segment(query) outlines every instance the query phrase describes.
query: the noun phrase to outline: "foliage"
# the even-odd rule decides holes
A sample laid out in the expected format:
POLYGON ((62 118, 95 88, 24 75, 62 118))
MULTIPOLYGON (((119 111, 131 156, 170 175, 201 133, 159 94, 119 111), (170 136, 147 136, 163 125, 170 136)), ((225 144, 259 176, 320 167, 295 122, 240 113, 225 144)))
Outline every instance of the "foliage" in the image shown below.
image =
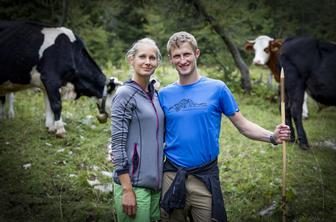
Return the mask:
MULTIPOLYGON (((165 46, 170 35, 175 32, 183 30, 193 33, 197 38, 202 55, 198 61, 201 66, 220 71, 219 78, 228 81, 235 81, 236 69, 231 55, 221 39, 210 27, 203 17, 198 14, 191 0, 180 1, 176 0, 168 1, 158 0, 140 1, 134 0, 128 1, 116 0, 112 1, 106 0, 93 1, 75 0, 65 0, 61 1, 49 0, 33 0, 29 1, 17 0, 0 0, 0 20, 32 20, 53 25, 58 25, 65 19, 65 25, 72 29, 83 39, 92 55, 103 69, 110 65, 120 68, 124 65, 124 55, 133 42, 148 35, 156 40, 165 58, 167 56, 165 46), (64 3, 67 3, 67 11, 64 3)), ((335 16, 336 2, 332 0, 311 1, 269 0, 246 1, 242 0, 226 0, 206 1, 202 0, 207 10, 229 34, 235 44, 240 48, 240 52, 245 60, 250 63, 253 56, 244 52, 243 45, 247 39, 254 39, 257 35, 265 34, 277 38, 284 38, 295 35, 309 35, 334 42, 336 38, 335 16)))

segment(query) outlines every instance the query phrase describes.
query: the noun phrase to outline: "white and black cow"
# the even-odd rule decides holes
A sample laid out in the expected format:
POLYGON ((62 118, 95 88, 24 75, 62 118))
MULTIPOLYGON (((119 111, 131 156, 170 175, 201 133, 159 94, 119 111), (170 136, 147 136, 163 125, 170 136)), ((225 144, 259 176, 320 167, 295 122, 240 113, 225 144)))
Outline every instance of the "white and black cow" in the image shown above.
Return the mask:
POLYGON ((69 29, 62 27, 53 27, 31 22, 0 22, 0 96, 4 96, 7 93, 34 87, 41 88, 45 95, 46 119, 45 124, 49 132, 55 132, 57 137, 63 137, 65 133, 64 124, 61 117, 61 111, 62 107, 61 98, 65 96, 76 99, 83 95, 97 98, 97 103, 100 111, 99 120, 102 122, 106 121, 107 117, 105 105, 105 100, 106 96, 111 95, 119 82, 115 82, 114 79, 107 79, 95 62, 88 53, 82 41, 69 29))
MULTIPOLYGON (((256 64, 266 64, 272 71, 277 81, 280 79, 280 68, 284 67, 285 79, 286 109, 286 122, 293 130, 292 123, 292 119, 294 120, 297 132, 299 144, 301 148, 306 149, 309 147, 307 138, 302 123, 302 108, 305 91, 316 101, 328 106, 336 106, 336 45, 331 43, 319 41, 310 37, 297 37, 289 38, 284 41, 276 40, 266 36, 259 36, 256 40, 248 42, 244 47, 248 50, 259 48, 257 58, 257 50, 254 62, 256 64), (268 59, 262 60, 258 59, 261 54, 266 54, 268 59), (263 40, 263 43, 257 47, 255 44, 259 40, 263 40), (261 45, 265 46, 260 50, 261 45)), ((295 140, 295 135, 292 129, 292 140, 295 140)))

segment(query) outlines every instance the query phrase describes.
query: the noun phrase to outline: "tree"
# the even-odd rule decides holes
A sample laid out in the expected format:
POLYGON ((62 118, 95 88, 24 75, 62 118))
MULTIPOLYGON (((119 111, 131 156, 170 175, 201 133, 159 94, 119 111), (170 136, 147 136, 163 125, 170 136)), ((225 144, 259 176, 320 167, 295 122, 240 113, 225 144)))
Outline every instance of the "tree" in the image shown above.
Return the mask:
POLYGON ((200 14, 204 16, 206 20, 210 23, 212 27, 215 31, 222 39, 226 45, 232 56, 238 69, 240 70, 241 74, 241 85, 243 89, 247 92, 251 90, 251 85, 249 75, 249 70, 247 66, 241 57, 239 51, 237 47, 234 43, 229 36, 229 34, 225 29, 221 27, 214 17, 210 15, 209 14, 206 8, 202 3, 200 0, 192 0, 193 3, 195 7, 200 14))

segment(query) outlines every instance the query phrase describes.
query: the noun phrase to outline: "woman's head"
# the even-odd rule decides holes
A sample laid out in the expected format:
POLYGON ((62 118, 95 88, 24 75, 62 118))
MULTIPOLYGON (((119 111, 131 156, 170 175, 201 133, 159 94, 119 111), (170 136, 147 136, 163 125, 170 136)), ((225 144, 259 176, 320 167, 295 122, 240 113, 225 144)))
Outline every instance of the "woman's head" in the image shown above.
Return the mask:
POLYGON ((161 55, 159 49, 154 40, 153 40, 149 38, 144 38, 135 42, 126 54, 126 58, 128 62, 132 67, 135 74, 142 75, 150 75, 154 73, 155 69, 159 66, 161 59, 161 55))

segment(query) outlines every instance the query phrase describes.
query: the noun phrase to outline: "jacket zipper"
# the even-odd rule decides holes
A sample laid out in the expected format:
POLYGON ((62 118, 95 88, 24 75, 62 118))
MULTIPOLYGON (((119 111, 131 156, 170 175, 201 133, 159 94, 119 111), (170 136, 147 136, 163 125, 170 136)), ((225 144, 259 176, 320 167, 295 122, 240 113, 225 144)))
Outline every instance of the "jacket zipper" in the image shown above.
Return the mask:
MULTIPOLYGON (((157 174, 158 176, 156 184, 158 190, 160 183, 159 185, 160 177, 159 179, 160 174, 159 161, 159 145, 158 138, 159 124, 159 120, 157 110, 152 100, 142 87, 137 83, 134 81, 133 81, 136 85, 140 87, 140 88, 144 93, 146 96, 146 97, 150 102, 154 110, 156 117, 156 136, 157 152, 157 170, 158 168, 157 174)), ((153 97, 154 99, 154 95, 153 93, 153 97)))

